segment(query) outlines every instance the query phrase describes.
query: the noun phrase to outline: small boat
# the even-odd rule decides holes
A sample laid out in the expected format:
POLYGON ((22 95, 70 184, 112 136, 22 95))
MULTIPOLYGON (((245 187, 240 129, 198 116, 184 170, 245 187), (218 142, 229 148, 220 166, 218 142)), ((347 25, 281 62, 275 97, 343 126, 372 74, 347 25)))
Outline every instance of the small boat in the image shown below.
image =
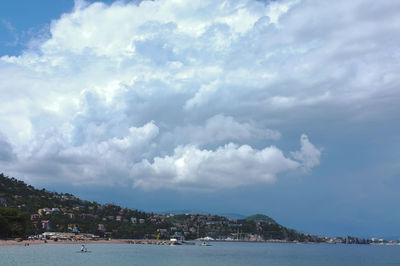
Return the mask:
POLYGON ((181 241, 180 243, 176 238, 171 238, 170 241, 172 244, 173 245, 182 245, 181 241))
POLYGON ((213 246, 211 244, 204 242, 199 245, 201 246, 213 246))
POLYGON ((84 246, 86 245, 82 245, 81 250, 78 252, 83 253, 90 253, 90 251, 88 251, 88 249, 84 246))

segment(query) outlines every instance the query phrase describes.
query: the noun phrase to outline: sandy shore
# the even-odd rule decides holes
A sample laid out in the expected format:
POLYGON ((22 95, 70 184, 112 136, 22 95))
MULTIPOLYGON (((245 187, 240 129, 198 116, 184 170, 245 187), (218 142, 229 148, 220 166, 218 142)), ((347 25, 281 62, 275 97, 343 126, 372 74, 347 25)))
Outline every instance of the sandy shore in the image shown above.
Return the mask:
POLYGON ((18 245, 23 246, 27 245, 27 244, 31 245, 52 244, 127 244, 127 240, 121 240, 116 239, 112 240, 87 240, 81 241, 61 240, 55 241, 51 240, 47 240, 47 244, 44 240, 25 240, 18 242, 20 241, 12 240, 0 240, 0 246, 18 245))

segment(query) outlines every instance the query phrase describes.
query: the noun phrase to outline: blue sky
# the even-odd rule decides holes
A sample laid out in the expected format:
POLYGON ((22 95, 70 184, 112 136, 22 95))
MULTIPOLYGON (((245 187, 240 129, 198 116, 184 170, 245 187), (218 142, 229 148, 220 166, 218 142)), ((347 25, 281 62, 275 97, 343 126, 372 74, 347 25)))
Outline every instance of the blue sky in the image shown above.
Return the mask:
POLYGON ((147 211, 198 210, 211 213, 266 214, 283 224, 301 231, 325 235, 345 235, 398 237, 400 217, 396 204, 399 200, 400 177, 399 58, 400 4, 393 1, 337 1, 333 3, 309 0, 257 1, 253 0, 133 1, 63 1, 17 1, 0 4, 0 137, 0 168, 5 174, 16 177, 36 186, 63 192, 71 192, 90 200, 115 203, 147 211))

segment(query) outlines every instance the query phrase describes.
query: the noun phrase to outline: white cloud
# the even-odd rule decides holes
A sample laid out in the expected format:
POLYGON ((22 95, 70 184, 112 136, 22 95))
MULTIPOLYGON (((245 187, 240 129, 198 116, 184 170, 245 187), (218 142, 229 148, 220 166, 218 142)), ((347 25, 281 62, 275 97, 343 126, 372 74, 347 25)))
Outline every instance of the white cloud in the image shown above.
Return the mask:
POLYGON ((214 151, 210 150, 203 150, 191 145, 177 147, 172 156, 159 157, 155 157, 152 163, 145 159, 140 163, 135 165, 132 170, 132 175, 134 186, 146 189, 154 189, 166 187, 177 189, 224 189, 261 183, 270 183, 275 181, 277 175, 286 171, 298 169, 302 167, 309 169, 319 164, 320 156, 320 151, 313 146, 305 135, 301 136, 301 151, 292 153, 295 160, 285 157, 282 151, 277 148, 272 146, 259 150, 246 145, 239 146, 235 144, 231 143, 219 148, 214 151))
MULTIPOLYGON (((335 1, 335 6, 327 2, 308 0, 299 1, 207 0, 181 1, 160 0, 139 2, 117 2, 111 5, 78 1, 74 10, 51 23, 48 39, 30 42, 37 45, 16 56, 2 56, 0 60, 0 118, 1 130, 16 157, 25 159, 6 168, 22 175, 43 169, 36 177, 45 179, 45 164, 54 177, 59 173, 66 180, 75 180, 76 175, 95 183, 115 171, 114 181, 131 179, 131 168, 144 159, 151 163, 156 157, 164 163, 182 157, 178 152, 186 148, 205 162, 209 152, 223 156, 229 152, 242 154, 242 146, 251 142, 253 154, 264 151, 259 142, 266 140, 278 140, 281 132, 307 116, 310 125, 320 123, 320 116, 327 115, 326 120, 342 115, 343 120, 359 116, 359 108, 366 108, 373 103, 375 107, 362 115, 363 119, 370 119, 391 106, 397 106, 400 67, 398 37, 400 3, 392 1, 335 1), (83 163, 74 167, 69 163, 77 158, 83 163), (237 147, 222 146, 230 142, 239 143, 237 147)), ((291 156, 306 169, 314 167, 320 160, 320 153, 306 138, 302 138, 302 149, 291 156)), ((186 169, 209 169, 200 163, 186 169)))
POLYGON ((76 185, 126 185, 130 183, 129 179, 129 171, 135 161, 139 161, 146 156, 147 153, 151 152, 154 141, 159 132, 158 128, 152 121, 140 127, 130 127, 126 130, 119 130, 120 134, 125 133, 122 137, 114 137, 106 139, 104 133, 108 130, 112 130, 112 125, 88 125, 84 142, 78 144, 74 144, 71 130, 67 130, 63 132, 56 130, 38 138, 35 142, 31 143, 24 152, 20 152, 18 160, 12 165, 4 164, 4 168, 11 174, 17 176, 25 176, 26 173, 32 182, 37 182, 42 179, 42 182, 65 183, 76 185))
POLYGON ((240 123, 232 117, 219 114, 206 120, 203 126, 187 126, 183 128, 178 128, 175 134, 184 136, 188 141, 189 143, 196 144, 209 144, 230 141, 244 141, 254 139, 265 139, 278 140, 281 136, 279 132, 274 130, 258 128, 253 122, 247 123, 240 123))
POLYGON ((304 169, 309 170, 314 167, 318 165, 319 165, 321 156, 321 150, 317 148, 309 141, 308 137, 304 134, 303 134, 300 139, 301 145, 301 151, 291 152, 292 157, 301 163, 304 168, 304 169))

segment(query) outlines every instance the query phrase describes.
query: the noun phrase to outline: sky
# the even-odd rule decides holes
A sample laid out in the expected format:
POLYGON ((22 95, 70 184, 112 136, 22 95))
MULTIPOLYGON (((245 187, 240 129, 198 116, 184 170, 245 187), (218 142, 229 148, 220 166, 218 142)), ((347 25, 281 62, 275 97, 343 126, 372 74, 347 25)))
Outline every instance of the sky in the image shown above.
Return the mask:
POLYGON ((190 0, 121 1, 45 0, 39 1, 20 0, 0 2, 0 172, 47 190, 72 193, 82 198, 103 203, 110 202, 136 209, 158 212, 188 210, 219 214, 234 213, 244 215, 264 213, 286 226, 305 232, 330 236, 390 237, 400 239, 400 213, 398 208, 400 183, 400 2, 367 0, 344 1, 288 0, 190 0))

